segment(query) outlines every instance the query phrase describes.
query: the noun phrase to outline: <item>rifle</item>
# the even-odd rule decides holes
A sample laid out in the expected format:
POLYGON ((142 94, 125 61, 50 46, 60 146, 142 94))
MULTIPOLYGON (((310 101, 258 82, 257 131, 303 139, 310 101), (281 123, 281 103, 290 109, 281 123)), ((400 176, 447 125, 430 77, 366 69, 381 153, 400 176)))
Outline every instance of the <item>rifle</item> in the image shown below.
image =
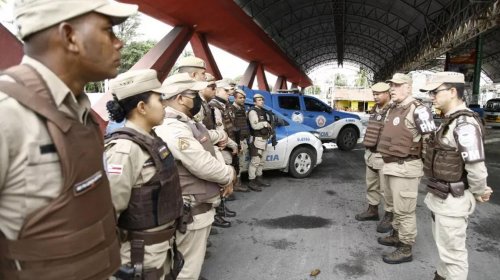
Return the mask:
MULTIPOLYGON (((241 149, 241 131, 240 129, 235 127, 233 130, 234 139, 238 146, 238 151, 242 150, 241 149)), ((231 164, 234 168, 236 172, 236 174, 239 174, 240 170, 239 161, 239 157, 237 153, 236 155, 232 155, 232 160, 231 164)))
POLYGON ((267 118, 270 125, 271 125, 270 130, 271 139, 271 143, 274 149, 275 149, 276 145, 277 145, 277 141, 275 129, 276 125, 277 122, 276 117, 272 111, 267 111, 269 110, 264 109, 266 112, 267 118))

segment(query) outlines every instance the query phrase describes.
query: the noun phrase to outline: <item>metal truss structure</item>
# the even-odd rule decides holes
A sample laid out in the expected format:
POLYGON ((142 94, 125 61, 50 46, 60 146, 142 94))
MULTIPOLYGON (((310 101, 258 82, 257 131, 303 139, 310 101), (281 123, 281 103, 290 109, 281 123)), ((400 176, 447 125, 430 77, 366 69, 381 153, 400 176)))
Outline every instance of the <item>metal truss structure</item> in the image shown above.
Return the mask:
POLYGON ((319 65, 335 62, 341 66, 345 61, 355 63, 373 73, 376 80, 387 78, 397 71, 407 71, 424 68, 433 65, 432 60, 457 46, 465 44, 481 33, 485 33, 485 46, 483 50, 483 69, 493 81, 500 82, 500 51, 498 25, 500 1, 476 0, 234 0, 277 44, 282 50, 307 73, 319 65))

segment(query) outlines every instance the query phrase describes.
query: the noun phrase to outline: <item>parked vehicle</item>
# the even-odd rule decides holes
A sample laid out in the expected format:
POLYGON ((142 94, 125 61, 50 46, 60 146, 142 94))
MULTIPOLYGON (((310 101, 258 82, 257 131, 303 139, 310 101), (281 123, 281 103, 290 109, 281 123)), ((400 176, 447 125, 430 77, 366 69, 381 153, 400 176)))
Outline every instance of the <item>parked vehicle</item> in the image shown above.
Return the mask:
POLYGON ((296 123, 306 125, 319 132, 321 141, 326 142, 336 142, 337 146, 342 150, 352 150, 355 146, 362 130, 362 124, 359 116, 352 114, 335 110, 316 97, 293 93, 270 93, 266 91, 257 90, 253 90, 246 87, 242 87, 247 96, 247 100, 251 102, 254 94, 258 93, 264 96, 265 100, 265 105, 282 114, 296 123))
POLYGON ((496 99, 492 99, 488 100, 484 108, 484 117, 485 125, 495 127, 500 127, 500 98, 494 98, 496 99))
MULTIPOLYGON (((272 108, 265 106, 265 109, 273 113, 276 117, 275 126, 277 144, 274 148, 270 142, 268 146, 266 160, 262 170, 270 170, 277 169, 287 173, 296 178, 304 178, 310 175, 315 166, 319 165, 322 161, 323 149, 322 143, 319 139, 319 133, 315 131, 310 127, 295 122, 278 112, 272 108)), ((247 108, 253 107, 253 102, 247 100, 246 104, 247 108)), ((250 158, 249 153, 244 157, 249 164, 250 158)), ((247 163, 241 171, 247 171, 248 165, 247 163)))
POLYGON ((469 104, 468 107, 469 108, 473 111, 477 113, 481 118, 484 118, 484 109, 478 104, 469 104))

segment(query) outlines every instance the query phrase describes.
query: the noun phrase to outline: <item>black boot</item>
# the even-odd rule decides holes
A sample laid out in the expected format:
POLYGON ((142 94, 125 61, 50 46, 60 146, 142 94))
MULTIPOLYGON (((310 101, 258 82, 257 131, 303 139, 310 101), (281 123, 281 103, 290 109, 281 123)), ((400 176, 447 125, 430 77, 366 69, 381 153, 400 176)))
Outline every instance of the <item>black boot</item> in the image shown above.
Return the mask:
POLYGON ((226 206, 218 206, 217 208, 216 206, 216 211, 217 215, 219 215, 223 217, 230 217, 228 218, 235 217, 237 212, 229 210, 226 206))
POLYGON ((377 226, 377 232, 382 233, 386 233, 392 230, 392 226, 393 216, 394 216, 392 212, 388 212, 386 211, 382 220, 377 226))
POLYGON ((438 274, 436 270, 435 272, 435 275, 433 280, 445 280, 447 279, 443 277, 438 274))
POLYGON ((259 186, 255 180, 256 179, 250 179, 249 181, 248 188, 252 190, 252 191, 261 192, 262 190, 261 186, 260 188, 259 186))
POLYGON ((231 222, 224 220, 223 217, 216 215, 215 215, 213 224, 211 225, 218 227, 226 228, 231 227, 231 222))
POLYGON ((378 221, 379 219, 378 209, 378 205, 371 205, 369 204, 368 208, 365 212, 355 215, 355 219, 359 221, 378 221))
POLYGON ((263 181, 262 176, 257 176, 256 179, 257 184, 261 187, 269 187, 272 186, 268 183, 263 181))
POLYGON ((237 199, 234 193, 232 193, 224 199, 227 201, 233 201, 237 199))

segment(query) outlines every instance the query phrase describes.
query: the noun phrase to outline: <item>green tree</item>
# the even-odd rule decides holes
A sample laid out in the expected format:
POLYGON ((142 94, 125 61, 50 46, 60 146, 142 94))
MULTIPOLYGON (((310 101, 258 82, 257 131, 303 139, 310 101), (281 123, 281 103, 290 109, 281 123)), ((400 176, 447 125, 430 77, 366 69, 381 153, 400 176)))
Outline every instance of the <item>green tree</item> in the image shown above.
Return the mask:
POLYGON ((319 95, 321 92, 321 88, 317 85, 312 85, 314 86, 310 86, 305 89, 305 93, 309 95, 319 95))
POLYGON ((123 47, 121 51, 121 64, 119 68, 119 74, 127 71, 138 61, 152 48, 156 45, 156 41, 138 41, 136 42, 131 42, 123 47))
POLYGON ((334 82, 335 86, 340 87, 345 86, 347 85, 347 81, 345 75, 340 73, 336 73, 334 78, 334 82))
POLYGON ((355 85, 356 87, 367 88, 369 85, 368 78, 368 74, 366 70, 367 69, 361 68, 360 69, 357 74, 357 76, 355 81, 355 85))

